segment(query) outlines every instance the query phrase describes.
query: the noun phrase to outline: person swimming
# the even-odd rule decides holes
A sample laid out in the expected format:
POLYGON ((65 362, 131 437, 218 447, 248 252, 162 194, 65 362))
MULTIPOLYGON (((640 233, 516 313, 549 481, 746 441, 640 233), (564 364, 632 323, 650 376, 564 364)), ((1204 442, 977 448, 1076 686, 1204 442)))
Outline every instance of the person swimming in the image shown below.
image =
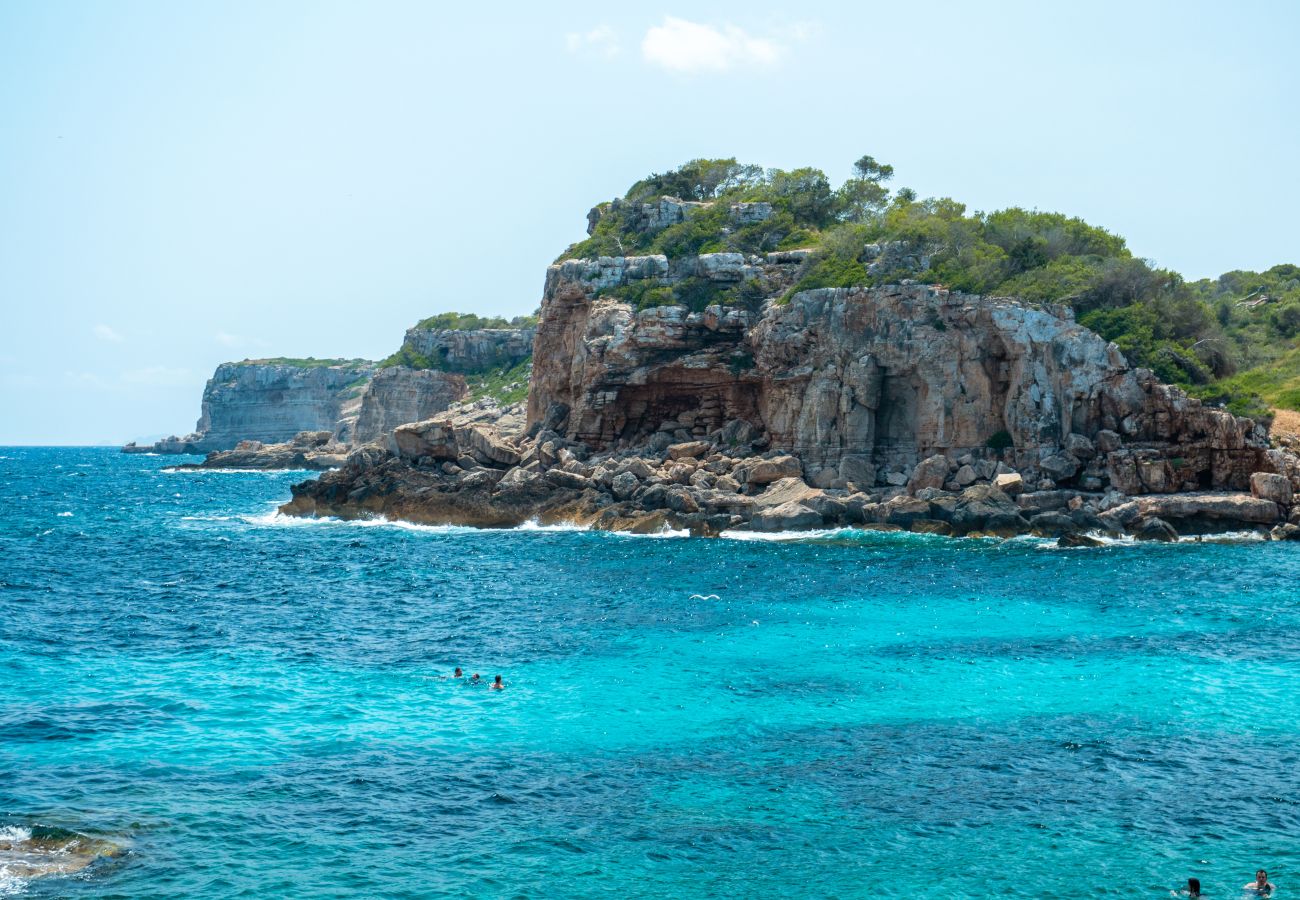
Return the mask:
POLYGON ((490 689, 497 690, 504 690, 504 684, 502 680, 502 675, 496 675, 490 689))
POLYGON ((480 673, 474 673, 470 679, 470 683, 474 684, 478 684, 481 682, 480 673))
POLYGON ((1260 896, 1270 896, 1276 887, 1268 880, 1268 872, 1262 868, 1256 871, 1255 880, 1244 885, 1242 890, 1253 892, 1260 896))
POLYGON ((460 666, 455 667, 453 678, 463 678, 463 672, 460 666))
POLYGON ((1193 877, 1188 879, 1186 891, 1186 895, 1192 900, 1196 900, 1202 897, 1201 885, 1199 879, 1193 877))

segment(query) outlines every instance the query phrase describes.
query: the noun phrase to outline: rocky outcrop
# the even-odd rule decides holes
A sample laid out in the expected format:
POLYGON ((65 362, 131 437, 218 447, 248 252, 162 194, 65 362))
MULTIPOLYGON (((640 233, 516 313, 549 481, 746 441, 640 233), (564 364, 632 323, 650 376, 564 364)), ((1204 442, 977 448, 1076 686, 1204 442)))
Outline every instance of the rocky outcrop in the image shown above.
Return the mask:
POLYGON ((418 370, 406 367, 384 367, 375 374, 362 394, 359 414, 351 434, 347 435, 348 443, 358 445, 380 440, 399 425, 423 420, 447 409, 454 403, 463 399, 467 391, 464 376, 436 370, 418 370))
MULTIPOLYGON (((529 403, 530 422, 557 404, 570 409, 564 436, 596 448, 637 446, 661 430, 699 439, 741 420, 763 433, 769 444, 799 456, 813 481, 869 486, 912 471, 923 458, 934 456, 1004 462, 1032 483, 1048 480, 1096 491, 1111 486, 1131 494, 1199 489, 1248 489, 1250 473, 1268 468, 1266 434, 1252 422, 1204 405, 1127 363, 1116 348, 1074 322, 1066 309, 1035 309, 1007 299, 970 296, 922 285, 813 290, 755 309, 716 305, 695 313, 679 305, 642 310, 600 295, 611 287, 647 278, 666 285, 682 278, 660 257, 566 261, 548 272, 529 403)), ((785 283, 787 264, 754 257, 731 266, 736 278, 785 283)), ((715 257, 740 255, 716 254, 695 260, 695 272, 723 271, 715 257)))
MULTIPOLYGON (((381 515, 431 522, 507 527, 533 519, 642 531, 674 526, 709 535, 731 527, 766 530, 853 526, 956 535, 1038 534, 1075 547, 1096 543, 1089 535, 1130 533, 1151 540, 1240 527, 1289 536, 1281 522, 1299 517, 1300 459, 1268 447, 1266 433, 1251 421, 1208 407, 1128 364, 1116 348, 1074 322, 1068 310, 1030 307, 1009 299, 972 296, 920 284, 789 292, 809 263, 805 253, 786 251, 756 258, 726 252, 676 260, 652 256, 565 261, 548 270, 526 410, 469 404, 395 429, 388 440, 358 448, 340 469, 295 487, 284 512, 301 515, 381 515), (688 292, 704 303, 638 309, 618 297, 637 282, 688 292), (744 301, 741 285, 769 295, 766 302, 744 301)), ((890 258, 913 265, 897 247, 890 258)))
POLYGON ((531 327, 476 329, 470 330, 426 329, 416 326, 405 333, 403 348, 409 351, 427 367, 447 372, 464 374, 481 373, 494 368, 510 367, 527 359, 532 353, 535 329, 531 327))
POLYGON ((291 469, 326 470, 344 465, 349 448, 336 442, 333 432, 326 431, 313 432, 301 432, 288 442, 268 444, 250 440, 240 441, 233 449, 208 453, 204 461, 197 464, 186 464, 176 467, 182 469, 291 469))
POLYGON ((199 453, 233 449, 240 441, 257 441, 268 444, 286 442, 302 431, 326 431, 346 435, 360 409, 361 395, 373 372, 373 364, 361 361, 305 365, 268 361, 246 361, 221 364, 204 388, 200 418, 194 433, 183 437, 172 437, 148 446, 127 445, 126 452, 199 453))

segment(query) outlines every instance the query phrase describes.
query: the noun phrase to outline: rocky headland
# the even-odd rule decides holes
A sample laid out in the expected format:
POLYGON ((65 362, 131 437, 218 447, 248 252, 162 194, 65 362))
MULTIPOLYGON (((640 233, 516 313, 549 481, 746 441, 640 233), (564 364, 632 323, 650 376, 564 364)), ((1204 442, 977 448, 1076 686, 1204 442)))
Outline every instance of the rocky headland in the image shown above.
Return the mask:
MULTIPOLYGON (((736 528, 774 530, 858 526, 961 535, 1041 534, 1085 544, 1095 532, 1168 540, 1183 534, 1251 528, 1284 537, 1300 532, 1293 496, 1300 483, 1300 461, 1288 451, 1271 448, 1265 427, 1204 404, 1128 363, 1116 347, 1074 321, 1069 309, 965 294, 922 283, 791 291, 808 263, 805 252, 783 251, 764 254, 716 253, 673 259, 660 255, 564 260, 547 271, 526 406, 461 405, 355 448, 340 469, 294 487, 285 514, 385 517, 501 528, 536 519, 636 531, 683 527, 701 535, 736 528), (713 287, 720 303, 639 305, 628 299, 631 290, 713 287)), ((868 256, 916 257, 914 249, 889 245, 867 249, 868 256)))
POLYGON ((200 419, 190 435, 169 437, 150 445, 127 444, 123 452, 178 454, 203 454, 234 449, 242 440, 270 444, 291 441, 299 432, 347 432, 358 417, 363 393, 374 372, 374 363, 362 360, 249 360, 219 364, 203 390, 200 419))
POLYGON ((194 433, 145 445, 127 444, 122 451, 130 453, 207 454, 203 463, 185 464, 185 468, 329 469, 342 464, 349 449, 386 438, 398 425, 427 418, 469 398, 486 373, 524 368, 529 360, 535 331, 532 327, 452 329, 416 326, 406 332, 401 350, 385 363, 356 360, 252 360, 221 364, 204 388, 201 416, 194 433))

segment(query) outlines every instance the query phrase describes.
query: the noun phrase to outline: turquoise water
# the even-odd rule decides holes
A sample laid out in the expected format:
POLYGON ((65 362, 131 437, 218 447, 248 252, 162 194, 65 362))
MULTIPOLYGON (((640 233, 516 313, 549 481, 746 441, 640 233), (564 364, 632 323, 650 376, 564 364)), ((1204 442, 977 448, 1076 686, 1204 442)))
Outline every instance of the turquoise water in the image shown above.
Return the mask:
POLYGON ((91 449, 0 449, 0 829, 38 825, 76 830, 123 844, 129 852, 72 877, 0 881, 0 890, 35 898, 314 897, 898 897, 1119 895, 1163 897, 1189 874, 1228 896, 1264 864, 1283 893, 1300 877, 1300 602, 1300 546, 1281 544, 1124 545, 1063 551, 1032 540, 1000 542, 849 532, 785 541, 635 537, 559 530, 482 531, 284 520, 272 512, 302 473, 165 473, 170 460, 91 449), (509 684, 500 693, 443 678, 458 664, 509 684))

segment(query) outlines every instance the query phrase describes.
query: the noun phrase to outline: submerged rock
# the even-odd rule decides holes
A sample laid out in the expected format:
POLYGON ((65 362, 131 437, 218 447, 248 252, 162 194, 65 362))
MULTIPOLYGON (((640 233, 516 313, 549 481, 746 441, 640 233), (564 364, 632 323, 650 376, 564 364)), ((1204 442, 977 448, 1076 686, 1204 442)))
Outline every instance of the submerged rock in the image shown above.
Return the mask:
POLYGON ((16 879, 27 880, 56 875, 68 875, 80 872, 98 860, 120 856, 124 851, 121 846, 112 842, 60 828, 33 825, 29 828, 21 826, 0 827, 0 873, 16 879))

